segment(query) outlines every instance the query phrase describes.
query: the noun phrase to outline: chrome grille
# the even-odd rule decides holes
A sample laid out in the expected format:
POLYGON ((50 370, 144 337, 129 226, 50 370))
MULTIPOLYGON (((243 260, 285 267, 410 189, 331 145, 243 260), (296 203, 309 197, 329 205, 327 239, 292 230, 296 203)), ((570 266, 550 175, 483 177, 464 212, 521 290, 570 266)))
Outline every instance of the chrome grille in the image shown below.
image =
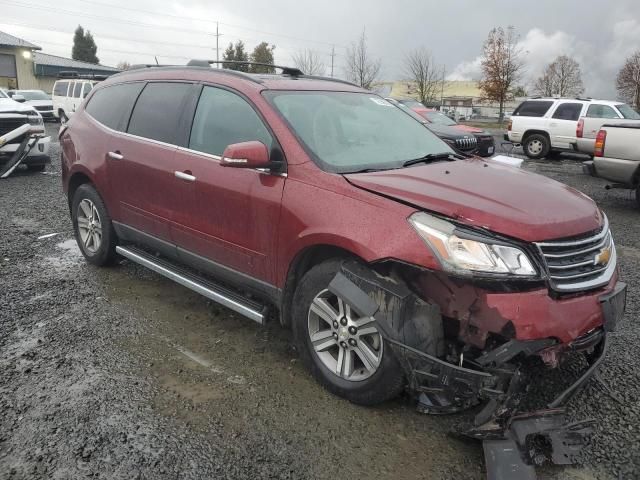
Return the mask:
POLYGON ((552 286, 556 291, 568 292, 585 290, 599 287, 608 284, 616 268, 616 251, 607 220, 598 233, 583 237, 571 239, 536 243, 545 261, 547 272, 552 286))
POLYGON ((467 138, 460 138, 456 139, 455 144, 456 142, 456 148, 463 151, 468 151, 477 148, 477 140, 475 136, 471 136, 467 138))
POLYGON ((51 105, 47 105, 49 106, 35 106, 34 108, 39 111, 49 111, 53 110, 53 106, 51 105))

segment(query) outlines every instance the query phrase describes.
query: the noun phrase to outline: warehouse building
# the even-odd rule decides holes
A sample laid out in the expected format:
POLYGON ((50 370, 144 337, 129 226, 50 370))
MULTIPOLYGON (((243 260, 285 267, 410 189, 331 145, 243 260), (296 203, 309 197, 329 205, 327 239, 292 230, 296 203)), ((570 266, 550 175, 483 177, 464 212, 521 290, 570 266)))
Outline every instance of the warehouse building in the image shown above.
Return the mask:
POLYGON ((106 75, 117 73, 118 69, 98 64, 92 64, 58 56, 42 53, 41 47, 27 41, 0 31, 0 88, 9 89, 40 89, 50 94, 59 72, 72 70, 82 74, 95 74, 106 75))

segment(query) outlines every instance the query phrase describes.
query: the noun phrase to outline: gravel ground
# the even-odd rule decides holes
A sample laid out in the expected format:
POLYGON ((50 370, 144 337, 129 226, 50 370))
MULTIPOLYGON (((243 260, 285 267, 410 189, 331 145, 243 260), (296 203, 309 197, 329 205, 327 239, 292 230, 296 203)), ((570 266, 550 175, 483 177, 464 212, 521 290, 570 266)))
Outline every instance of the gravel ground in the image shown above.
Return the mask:
MULTIPOLYGON (((84 262, 73 240, 68 210, 61 188, 56 144, 52 164, 43 175, 21 172, 0 183, 0 428, 0 479, 142 478, 147 479, 270 478, 386 478, 483 479, 481 444, 456 438, 446 433, 458 417, 430 417, 416 413, 412 404, 402 398, 377 408, 356 407, 323 391, 304 370, 290 345, 290 333, 273 324, 262 328, 150 272, 127 262, 110 269, 95 269, 84 262), (38 240, 50 232, 58 235, 38 240)), ((547 467, 538 473, 541 479, 640 479, 640 378, 635 365, 640 353, 639 327, 634 321, 640 307, 636 277, 640 260, 638 209, 627 191, 604 191, 604 182, 581 175, 579 161, 569 157, 529 163, 525 167, 565 182, 592 196, 607 211, 619 249, 623 274, 630 287, 627 319, 615 335, 599 381, 593 380, 570 404, 571 415, 578 419, 593 417, 598 421, 593 443, 586 449, 585 464, 578 468, 547 467)))

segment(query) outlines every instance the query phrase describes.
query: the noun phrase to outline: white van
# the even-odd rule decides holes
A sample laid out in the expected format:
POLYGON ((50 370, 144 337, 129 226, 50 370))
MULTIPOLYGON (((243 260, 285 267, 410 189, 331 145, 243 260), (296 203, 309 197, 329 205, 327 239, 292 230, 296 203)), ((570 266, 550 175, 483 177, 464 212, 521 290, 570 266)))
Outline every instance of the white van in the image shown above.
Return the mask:
POLYGON ((53 108, 54 116, 64 123, 71 117, 94 86, 98 82, 94 80, 80 79, 60 79, 55 82, 52 95, 53 108))

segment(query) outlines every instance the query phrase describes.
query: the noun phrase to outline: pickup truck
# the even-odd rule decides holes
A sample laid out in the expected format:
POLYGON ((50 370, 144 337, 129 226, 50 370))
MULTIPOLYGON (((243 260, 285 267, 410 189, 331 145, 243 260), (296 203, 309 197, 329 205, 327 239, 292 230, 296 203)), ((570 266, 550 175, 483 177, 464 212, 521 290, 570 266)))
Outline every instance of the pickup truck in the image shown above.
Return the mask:
POLYGON ((583 163, 583 171, 588 174, 611 181, 607 188, 623 188, 635 190, 638 206, 640 206, 640 122, 633 124, 604 124, 598 133, 595 140, 594 159, 583 163))

